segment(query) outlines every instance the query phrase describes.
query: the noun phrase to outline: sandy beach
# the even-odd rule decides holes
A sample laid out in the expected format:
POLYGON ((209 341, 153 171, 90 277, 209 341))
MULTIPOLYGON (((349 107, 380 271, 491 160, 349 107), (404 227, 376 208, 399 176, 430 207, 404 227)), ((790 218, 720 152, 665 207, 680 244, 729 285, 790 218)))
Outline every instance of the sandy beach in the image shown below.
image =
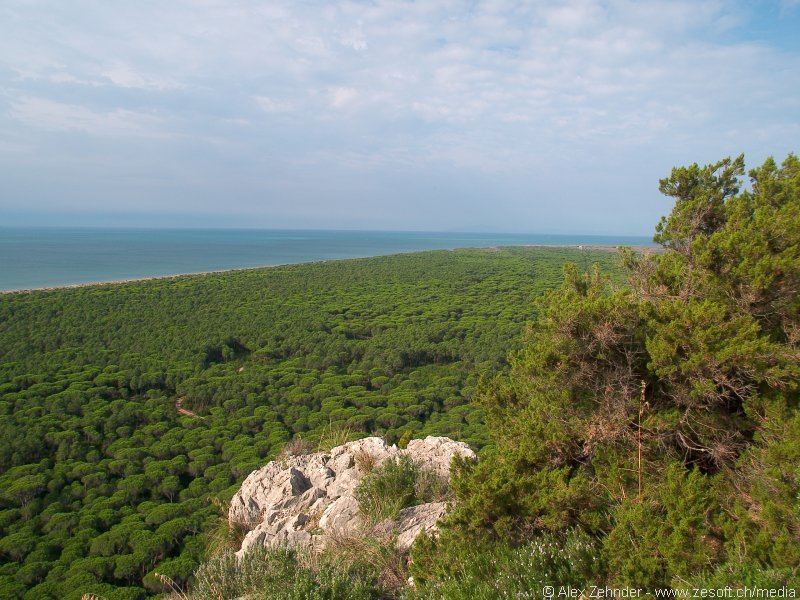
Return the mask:
POLYGON ((166 280, 218 274, 232 272, 256 270, 284 266, 287 265, 268 265, 263 266, 236 268, 173 274, 133 278, 70 284, 32 288, 26 288, 10 290, 0 290, 0 295, 7 294, 29 293, 100 286, 124 284, 157 280, 166 280))
POLYGON ((639 253, 646 254, 650 253, 653 254, 663 253, 664 249, 659 246, 647 246, 639 245, 631 246, 591 245, 548 245, 537 244, 533 245, 525 245, 521 247, 536 248, 548 248, 571 249, 594 251, 607 251, 612 252, 617 251, 621 248, 625 247, 639 253))

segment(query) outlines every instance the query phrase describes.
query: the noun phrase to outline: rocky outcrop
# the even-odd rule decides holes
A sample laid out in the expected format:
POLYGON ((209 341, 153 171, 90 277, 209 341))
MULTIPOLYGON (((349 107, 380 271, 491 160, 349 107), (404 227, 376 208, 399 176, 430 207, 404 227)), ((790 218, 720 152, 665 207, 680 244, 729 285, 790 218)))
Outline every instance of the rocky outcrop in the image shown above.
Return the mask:
POLYGON ((423 532, 429 532, 435 530, 436 524, 446 511, 447 507, 446 503, 440 502, 433 502, 403 509, 391 524, 391 532, 397 535, 396 544, 402 550, 406 550, 411 547, 419 534, 423 532))
MULTIPOLYGON (((395 460, 405 455, 423 468, 447 479, 451 461, 456 455, 474 460, 475 454, 466 444, 443 437, 429 437, 419 440, 412 440, 404 450, 386 444, 380 437, 369 437, 336 447, 329 452, 286 457, 272 462, 250 474, 231 501, 228 518, 231 524, 242 528, 247 532, 238 555, 242 555, 253 545, 279 546, 286 545, 300 549, 322 548, 332 535, 356 535, 364 533, 367 525, 361 517, 354 492, 365 473, 387 460, 395 460)), ((446 510, 446 503, 433 502, 403 509, 395 519, 378 524, 375 528, 376 533, 393 535, 399 548, 408 549, 421 531, 431 531, 446 510)))

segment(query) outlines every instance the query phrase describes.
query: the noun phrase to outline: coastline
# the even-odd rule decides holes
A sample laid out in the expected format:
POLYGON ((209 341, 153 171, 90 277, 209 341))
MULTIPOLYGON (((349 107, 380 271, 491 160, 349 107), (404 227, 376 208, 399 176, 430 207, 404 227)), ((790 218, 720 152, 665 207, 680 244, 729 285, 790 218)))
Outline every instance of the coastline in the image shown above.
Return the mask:
POLYGON ((621 248, 625 247, 639 253, 646 254, 646 253, 659 254, 664 252, 663 248, 659 246, 634 245, 630 246, 618 245, 555 245, 533 244, 528 244, 519 246, 499 246, 499 248, 517 247, 536 248, 546 248, 569 249, 585 250, 590 251, 605 251, 612 252, 617 251, 621 248))
MULTIPOLYGON (((257 270, 285 266, 292 264, 305 264, 303 263, 286 263, 282 264, 257 266, 251 267, 243 267, 213 270, 150 276, 129 278, 116 280, 111 280, 77 283, 31 288, 24 288, 9 290, 0 290, 0 295, 9 294, 20 294, 71 289, 109 285, 116 285, 149 281, 175 279, 197 276, 219 274, 231 272, 257 270)), ((308 261, 311 262, 326 262, 324 261, 308 261)))
MULTIPOLYGON (((129 278, 123 279, 99 281, 6 290, 0 290, 0 295, 15 294, 25 294, 110 285, 116 285, 150 281, 165 280, 242 271, 252 271, 294 265, 320 263, 335 260, 357 260, 370 257, 360 257, 333 259, 326 259, 309 261, 245 267, 241 267, 213 270, 129 278)), ((520 245, 505 245, 477 248, 477 250, 490 251, 499 251, 512 248, 567 249, 593 251, 616 252, 624 245, 559 245, 537 244, 522 244, 520 245)), ((656 246, 643 246, 625 246, 637 252, 644 253, 658 253, 663 252, 663 248, 656 246)), ((422 252, 427 250, 415 250, 407 253, 422 252)), ((379 256, 392 256, 390 255, 375 255, 379 256)))

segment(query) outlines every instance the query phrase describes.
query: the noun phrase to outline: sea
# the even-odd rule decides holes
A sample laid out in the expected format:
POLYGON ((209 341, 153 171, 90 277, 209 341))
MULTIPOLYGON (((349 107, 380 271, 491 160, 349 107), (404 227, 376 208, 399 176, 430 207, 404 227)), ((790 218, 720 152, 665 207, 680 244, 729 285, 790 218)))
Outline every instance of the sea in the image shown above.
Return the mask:
POLYGON ((255 267, 373 256, 437 249, 529 245, 621 245, 640 246, 653 245, 649 237, 623 236, 371 231, 275 230, 233 229, 122 229, 78 228, 0 228, 0 291, 34 289, 255 267))

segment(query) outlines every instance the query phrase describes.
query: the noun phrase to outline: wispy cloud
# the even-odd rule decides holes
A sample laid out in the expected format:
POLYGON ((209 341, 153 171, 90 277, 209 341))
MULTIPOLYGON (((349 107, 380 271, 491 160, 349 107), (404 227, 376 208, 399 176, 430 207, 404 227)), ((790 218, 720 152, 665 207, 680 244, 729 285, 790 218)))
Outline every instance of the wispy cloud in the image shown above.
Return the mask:
MULTIPOLYGON (((0 10, 0 126, 12 136, 5 144, 19 144, 35 129, 40 153, 65 153, 63 133, 119 139, 166 136, 183 141, 168 147, 171 167, 185 173, 212 168, 220 181, 230 177, 230 190, 246 179, 262 191, 227 199, 245 213, 253 196, 287 199, 292 195, 289 174, 296 175, 298 216, 322 205, 321 197, 370 171, 375 191, 384 180, 388 191, 375 200, 383 209, 383 226, 419 227, 447 222, 450 200, 431 204, 415 223, 407 211, 396 212, 403 193, 394 183, 397 173, 417 172, 421 181, 442 198, 462 195, 464 181, 496 182, 496 193, 468 209, 479 223, 481 214, 504 215, 509 227, 555 227, 567 217, 547 201, 562 182, 590 172, 597 195, 623 210, 622 223, 586 204, 587 224, 601 220, 603 229, 646 228, 664 207, 653 202, 656 178, 676 162, 711 160, 743 150, 758 158, 795 149, 800 92, 800 54, 785 43, 770 43, 769 26, 779 18, 800 21, 796 0, 754 4, 716 0, 577 0, 516 2, 502 0, 411 3, 395 0, 296 3, 284 0, 262 3, 216 0, 131 4, 88 1, 77 10, 66 5, 8 0, 0 10), (626 199, 619 199, 618 179, 628 164, 639 170, 626 199), (266 171, 282 175, 279 193, 266 171), (300 168, 326 174, 309 181, 300 168), (760 23, 758 36, 749 24, 760 23)), ((180 202, 170 189, 164 201, 180 202)))
POLYGON ((172 90, 184 87, 182 84, 164 77, 152 76, 139 72, 135 69, 125 64, 116 64, 102 73, 113 85, 124 88, 129 88, 149 90, 172 90))
POLYGON ((335 108, 342 108, 354 102, 358 96, 358 92, 354 88, 346 87, 337 87, 330 90, 331 104, 335 108))
POLYGON ((12 101, 8 113, 11 118, 33 128, 61 132, 80 132, 99 136, 122 137, 128 136, 143 137, 165 137, 159 128, 163 121, 154 115, 119 108, 108 111, 94 111, 82 106, 66 104, 42 98, 32 97, 22 97, 12 101))

